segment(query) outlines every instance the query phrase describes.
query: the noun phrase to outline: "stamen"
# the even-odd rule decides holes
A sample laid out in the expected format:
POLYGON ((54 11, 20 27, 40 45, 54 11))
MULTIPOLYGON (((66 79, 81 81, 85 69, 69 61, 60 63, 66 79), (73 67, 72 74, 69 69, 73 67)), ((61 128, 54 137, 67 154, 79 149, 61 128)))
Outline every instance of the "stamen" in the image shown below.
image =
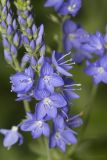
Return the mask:
POLYGON ((68 120, 68 117, 66 113, 62 110, 61 109, 62 112, 66 117, 68 120))
POLYGON ((70 90, 68 91, 72 90, 70 91, 77 90, 81 90, 81 88, 77 89, 69 88, 64 88, 64 90, 70 90))
MULTIPOLYGON (((68 62, 71 62, 72 61, 72 58, 59 64, 60 65, 62 65, 68 62)), ((72 62, 74 64, 76 62, 72 62)))
POLYGON ((69 84, 71 85, 66 85, 63 87, 69 87, 76 86, 80 87, 82 85, 80 84, 69 84))
POLYGON ((66 54, 60 58, 57 62, 58 62, 67 56, 71 54, 71 52, 67 53, 69 54, 66 54))

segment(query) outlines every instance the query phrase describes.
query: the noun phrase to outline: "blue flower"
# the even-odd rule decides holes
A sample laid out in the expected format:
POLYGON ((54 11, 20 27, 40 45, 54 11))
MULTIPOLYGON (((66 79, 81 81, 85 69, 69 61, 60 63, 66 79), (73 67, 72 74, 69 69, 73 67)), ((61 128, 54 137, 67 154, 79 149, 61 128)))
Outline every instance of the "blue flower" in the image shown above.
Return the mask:
POLYGON ((52 93, 52 95, 48 90, 44 89, 45 90, 35 90, 35 91, 34 95, 37 100, 41 100, 40 101, 36 106, 37 117, 41 119, 42 118, 46 116, 47 115, 52 118, 55 118, 57 115, 57 109, 60 108, 61 108, 67 105, 67 103, 61 94, 56 93, 52 93))
POLYGON ((82 28, 81 28, 76 24, 72 21, 68 19, 64 22, 63 27, 63 33, 64 33, 63 37, 63 41, 64 49, 69 52, 72 48, 80 49, 80 48, 82 44, 83 43, 89 41, 89 34, 82 28))
POLYGON ((67 71, 73 68, 72 67, 71 65, 75 63, 72 62, 72 58, 68 59, 70 60, 65 60, 63 59, 68 57, 66 56, 68 56, 72 53, 68 52, 70 53, 64 55, 60 53, 54 51, 52 54, 52 63, 55 67, 57 71, 63 75, 68 76, 72 76, 72 74, 67 71))
POLYGON ((66 122, 67 126, 69 126, 71 128, 75 128, 79 127, 83 124, 83 120, 81 118, 79 114, 77 115, 67 117, 66 122))
POLYGON ((39 81, 38 79, 38 88, 40 89, 44 89, 45 88, 49 90, 50 92, 54 92, 54 88, 57 87, 64 85, 64 84, 63 80, 58 74, 54 73, 54 71, 52 67, 49 63, 45 62, 42 67, 41 69, 39 81))
POLYGON ((89 60, 93 58, 93 54, 88 52, 88 51, 81 49, 77 50, 76 51, 73 55, 72 57, 73 57, 74 62, 78 63, 82 63, 83 60, 89 60))
POLYGON ((107 55, 106 55, 102 57, 96 61, 97 62, 91 63, 89 62, 85 70, 85 73, 91 76, 93 76, 94 82, 96 84, 100 83, 101 82, 107 83, 107 55))
POLYGON ((21 100, 31 101, 32 97, 34 97, 34 93, 33 92, 35 91, 31 90, 25 94, 19 93, 18 92, 16 101, 23 101, 21 100))
POLYGON ((76 16, 76 15, 80 9, 81 7, 81 0, 67 0, 67 2, 63 3, 61 7, 59 8, 58 13, 62 15, 72 14, 70 15, 75 16, 76 16))
POLYGON ((70 100, 70 102, 74 99, 78 99, 79 98, 79 94, 78 96, 74 91, 76 90, 80 90, 80 88, 72 88, 75 87, 79 87, 82 85, 80 84, 75 84, 73 80, 69 78, 63 77, 65 85, 63 86, 62 91, 65 98, 69 103, 70 100))
POLYGON ((57 10, 62 6, 60 5, 62 5, 64 0, 47 0, 45 3, 45 7, 54 7, 56 11, 57 10))
POLYGON ((11 91, 15 91, 13 92, 24 94, 28 92, 32 87, 34 83, 34 73, 32 68, 30 67, 29 67, 23 72, 19 72, 12 76, 10 78, 12 85, 11 89, 13 90, 11 91))
POLYGON ((13 126, 11 130, 4 129, 0 129, 0 133, 4 135, 5 136, 4 139, 3 143, 4 147, 8 148, 9 150, 11 147, 11 146, 18 142, 19 142, 19 146, 20 145, 23 143, 23 139, 22 135, 18 132, 18 127, 14 126, 13 126))
POLYGON ((104 36, 102 35, 103 34, 97 31, 96 34, 91 35, 89 41, 85 43, 82 47, 83 49, 89 52, 93 52, 99 55, 103 55, 104 51, 105 51, 104 44, 104 36))
POLYGON ((66 126, 64 122, 64 119, 60 116, 58 116, 54 121, 54 131, 52 135, 50 137, 50 143, 49 141, 50 148, 59 147, 64 153, 66 149, 66 144, 76 144, 77 142, 77 140, 75 136, 75 132, 69 128, 67 127, 66 126))
POLYGON ((27 119, 22 122, 21 126, 20 126, 22 131, 30 131, 32 135, 33 138, 39 138, 42 134, 48 137, 50 133, 50 129, 48 124, 42 119, 37 119, 37 118, 36 114, 27 113, 27 119))

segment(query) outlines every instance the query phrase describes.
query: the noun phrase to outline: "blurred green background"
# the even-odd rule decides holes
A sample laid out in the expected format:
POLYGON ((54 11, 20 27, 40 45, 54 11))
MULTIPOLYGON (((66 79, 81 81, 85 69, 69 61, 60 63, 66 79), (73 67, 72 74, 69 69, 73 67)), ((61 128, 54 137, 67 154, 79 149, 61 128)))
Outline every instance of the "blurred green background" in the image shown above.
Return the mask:
MULTIPOLYGON (((91 112, 89 122, 87 127, 84 133, 81 137, 81 143, 77 147, 76 151, 73 155, 73 160, 107 160, 107 85, 103 84, 100 84, 94 100, 90 104, 88 107, 91 107, 91 112)), ((1 49, 0 58, 0 128, 10 128, 11 126, 19 123, 20 119, 24 117, 24 111, 23 106, 21 102, 15 102, 16 95, 10 92, 10 88, 9 77, 14 72, 5 62, 3 57, 2 44, 0 44, 1 49)), ((72 18, 77 22, 78 22, 88 31, 94 33, 97 29, 105 33, 105 28, 107 21, 107 0, 83 0, 83 5, 79 13, 76 18, 72 18)), ((2 142, 3 138, 0 134, 0 160, 47 160, 47 157, 45 156, 46 150, 42 142, 42 147, 39 147, 38 143, 41 143, 36 140, 32 140, 30 134, 24 134, 24 143, 21 147, 16 145, 12 149, 8 151, 4 148, 3 149, 2 142)), ((33 7, 35 15, 36 24, 39 25, 42 23, 45 25, 45 38, 46 44, 50 46, 53 49, 61 49, 61 28, 60 24, 55 23, 51 21, 50 15, 56 15, 55 11, 51 8, 43 8, 44 0, 32 0, 33 7), (55 34, 59 36, 58 42, 60 47, 58 46, 55 34)), ((82 70, 83 66, 75 66, 74 74, 74 78, 78 83, 82 83, 82 90, 78 92, 80 96, 79 100, 74 101, 72 109, 73 113, 78 113, 84 110, 84 106, 88 103, 91 95, 92 85, 92 79, 84 74, 82 70)), ((70 153, 63 154, 57 150, 58 151, 50 151, 53 156, 53 160, 67 160, 67 154, 71 154, 72 150, 72 147, 68 147, 68 152, 70 153)), ((76 131, 80 134, 82 127, 76 131)))

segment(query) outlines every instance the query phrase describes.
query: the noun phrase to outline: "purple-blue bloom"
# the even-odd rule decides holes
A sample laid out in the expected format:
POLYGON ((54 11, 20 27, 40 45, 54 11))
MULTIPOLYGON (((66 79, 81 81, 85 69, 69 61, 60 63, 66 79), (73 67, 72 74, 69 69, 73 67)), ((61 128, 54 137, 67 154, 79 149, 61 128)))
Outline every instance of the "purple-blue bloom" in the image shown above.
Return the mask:
POLYGON ((29 68, 26 68, 24 72, 18 72, 10 77, 10 81, 12 84, 11 90, 17 93, 25 94, 26 93, 33 87, 34 81, 34 72, 32 68, 31 67, 27 67, 29 68))
POLYGON ((57 112, 58 108, 61 108, 67 105, 67 103, 62 95, 58 93, 51 93, 47 90, 46 89, 42 90, 35 90, 34 97, 35 95, 36 100, 38 100, 41 102, 37 103, 36 107, 37 117, 41 119, 42 118, 46 116, 47 115, 52 118, 55 118, 57 116, 57 112))
POLYGON ((66 149, 66 145, 69 144, 76 144, 77 142, 76 135, 75 137, 75 132, 69 128, 67 127, 66 126, 64 120, 61 116, 58 116, 54 121, 54 130, 51 136, 50 137, 50 143, 49 141, 50 148, 59 147, 64 153, 66 149))
POLYGON ((68 57, 66 56, 68 56, 72 53, 68 52, 70 53, 64 55, 58 52, 55 52, 55 50, 52 54, 52 63, 55 67, 57 71, 63 75, 68 76, 72 76, 72 74, 68 72, 71 68, 72 70, 72 66, 70 65, 75 64, 72 62, 72 58, 71 58, 67 60, 63 59, 68 57))
POLYGON ((27 113, 27 119, 23 121, 20 127, 22 131, 30 131, 32 135, 33 138, 39 138, 43 133, 43 135, 48 137, 50 133, 50 129, 48 124, 42 119, 37 119, 37 118, 36 114, 27 113))
POLYGON ((94 63, 88 62, 87 67, 85 69, 85 73, 91 76, 93 76, 94 82, 96 84, 100 83, 101 82, 107 83, 107 55, 104 55, 104 56, 100 58, 95 62, 94 63))
POLYGON ((68 53, 72 48, 79 49, 80 49, 82 44, 85 42, 85 44, 88 40, 89 42, 89 34, 82 28, 81 28, 76 24, 72 21, 68 19, 64 22, 63 27, 63 42, 64 48, 68 53))
POLYGON ((73 115, 75 116, 71 116, 67 117, 66 122, 67 126, 69 126, 72 130, 72 128, 76 128, 80 127, 83 123, 83 121, 80 116, 81 115, 73 115))
POLYGON ((56 9, 54 10, 58 10, 61 6, 62 5, 64 0, 48 0, 46 1, 44 6, 47 7, 54 7, 56 9))
POLYGON ((53 68, 48 62, 44 62, 44 63, 41 69, 40 73, 40 77, 38 81, 38 88, 40 89, 44 89, 45 88, 49 90, 50 92, 54 92, 54 88, 57 87, 65 85, 64 84, 63 80, 59 75, 55 73, 53 68))
POLYGON ((4 147, 5 147, 9 149, 11 148, 11 146, 18 142, 19 142, 19 146, 20 145, 23 143, 23 139, 22 135, 18 132, 18 127, 14 126, 13 126, 11 130, 4 129, 0 129, 0 133, 4 135, 4 139, 3 143, 4 147))
POLYGON ((78 63, 82 63, 83 60, 89 60, 93 58, 93 57, 92 53, 89 53, 89 52, 82 49, 78 49, 80 50, 76 50, 76 51, 72 56, 72 57, 74 61, 74 62, 78 63))
POLYGON ((72 88, 75 87, 79 87, 82 85, 80 84, 75 84, 73 80, 69 78, 65 77, 63 77, 64 81, 64 85, 65 84, 62 89, 62 92, 65 98, 68 102, 70 102, 74 99, 78 99, 79 98, 79 94, 78 96, 74 91, 76 90, 80 90, 80 88, 72 88))
POLYGON ((81 0, 67 0, 67 1, 63 3, 61 7, 59 8, 58 13, 62 15, 72 14, 70 15, 75 16, 76 16, 76 15, 80 9, 81 7, 81 0))
POLYGON ((96 34, 92 34, 90 37, 88 42, 84 42, 86 43, 82 46, 83 49, 89 52, 96 53, 98 55, 103 55, 105 50, 104 45, 104 37, 101 32, 97 31, 96 34))

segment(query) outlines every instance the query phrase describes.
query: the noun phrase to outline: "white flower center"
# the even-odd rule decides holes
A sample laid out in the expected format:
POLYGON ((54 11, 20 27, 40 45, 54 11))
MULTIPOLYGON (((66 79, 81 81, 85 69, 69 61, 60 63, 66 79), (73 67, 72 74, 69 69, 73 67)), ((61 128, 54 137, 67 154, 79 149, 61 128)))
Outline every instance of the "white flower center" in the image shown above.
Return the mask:
POLYGON ((48 105, 52 102, 51 101, 49 98, 45 98, 44 101, 45 104, 48 105))
POLYGON ((102 49, 102 45, 100 44, 98 44, 97 47, 98 50, 102 49))
POLYGON ((36 126, 38 126, 40 129, 43 125, 43 122, 41 121, 37 121, 35 122, 36 126))
POLYGON ((104 68, 103 67, 99 67, 98 70, 98 71, 101 75, 104 71, 104 68))
POLYGON ((51 78, 50 76, 44 76, 44 80, 48 82, 51 78))
POLYGON ((18 131, 18 127, 17 126, 13 126, 12 129, 12 131, 18 131))
POLYGON ((73 10, 74 12, 74 8, 75 9, 77 5, 75 4, 71 5, 73 6, 68 6, 68 11, 72 12, 73 10))
POLYGON ((75 38, 75 34, 70 33, 68 36, 69 39, 72 40, 75 38))
POLYGON ((60 132, 56 132, 55 138, 58 139, 60 139, 61 135, 60 136, 60 132))

